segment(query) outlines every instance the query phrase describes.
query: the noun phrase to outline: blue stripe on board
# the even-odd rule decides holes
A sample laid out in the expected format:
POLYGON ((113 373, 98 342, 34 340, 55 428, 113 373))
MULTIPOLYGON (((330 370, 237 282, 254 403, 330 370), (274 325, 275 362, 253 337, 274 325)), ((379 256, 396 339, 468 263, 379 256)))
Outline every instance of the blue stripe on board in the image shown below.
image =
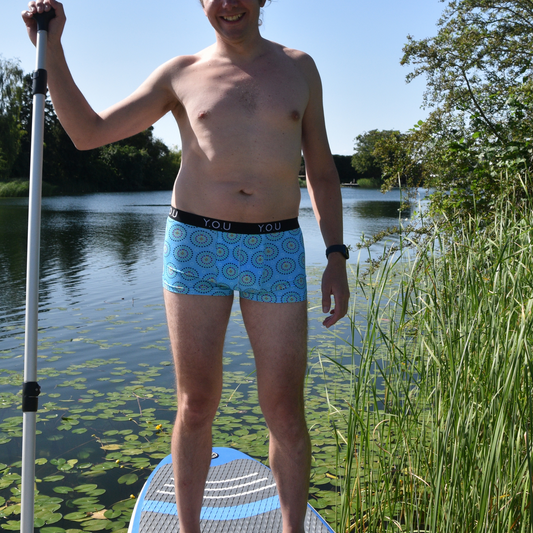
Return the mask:
MULTIPOLYGON (((280 508, 279 496, 274 496, 259 501, 237 506, 219 507, 203 507, 201 513, 201 520, 208 520, 219 521, 228 520, 236 520, 250 517, 269 512, 280 508)), ((147 500, 143 502, 142 512, 154 512, 164 514, 177 515, 176 504, 172 503, 147 500)))

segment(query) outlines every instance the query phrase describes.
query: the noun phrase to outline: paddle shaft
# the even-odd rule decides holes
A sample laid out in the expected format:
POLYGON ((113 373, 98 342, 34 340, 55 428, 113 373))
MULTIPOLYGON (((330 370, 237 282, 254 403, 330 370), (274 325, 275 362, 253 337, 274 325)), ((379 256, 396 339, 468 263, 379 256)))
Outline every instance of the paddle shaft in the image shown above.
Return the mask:
POLYGON ((48 23, 55 15, 54 10, 34 15, 38 27, 36 67, 33 77, 33 109, 30 166, 30 180, 28 222, 25 342, 23 398, 22 406, 23 416, 21 519, 21 533, 34 533, 34 497, 36 442, 36 421, 40 388, 37 382, 38 307, 39 303, 39 274, 42 177, 44 122, 44 113, 46 94, 46 51, 48 23))

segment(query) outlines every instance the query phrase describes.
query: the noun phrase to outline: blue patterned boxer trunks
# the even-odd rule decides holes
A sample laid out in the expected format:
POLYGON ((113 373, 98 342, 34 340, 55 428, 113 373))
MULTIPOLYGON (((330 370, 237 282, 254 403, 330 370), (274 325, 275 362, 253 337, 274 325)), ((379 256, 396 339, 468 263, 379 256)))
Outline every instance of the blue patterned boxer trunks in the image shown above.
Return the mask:
POLYGON ((200 217, 171 208, 171 215, 167 220, 164 248, 163 286, 172 293, 219 296, 231 295, 238 290, 241 298, 262 302, 279 303, 299 302, 307 300, 307 291, 305 269, 305 256, 302 233, 295 218, 287 221, 259 224, 241 224, 200 217), (277 231, 282 226, 294 227, 285 231, 277 231), (239 233, 246 229, 256 232, 239 233))

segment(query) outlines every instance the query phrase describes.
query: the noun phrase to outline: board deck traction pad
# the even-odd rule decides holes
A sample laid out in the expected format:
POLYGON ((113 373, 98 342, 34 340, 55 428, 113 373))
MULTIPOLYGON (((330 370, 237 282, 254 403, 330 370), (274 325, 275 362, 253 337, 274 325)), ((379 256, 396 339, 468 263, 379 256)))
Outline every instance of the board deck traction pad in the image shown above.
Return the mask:
MULTIPOLYGON (((273 475, 270 469, 243 453, 230 448, 213 448, 213 455, 205 489, 201 518, 201 533, 282 533, 282 523, 279 499, 273 475)), ((175 533, 180 531, 175 501, 172 462, 171 456, 167 455, 159 464, 149 477, 140 494, 133 512, 128 533, 175 533)), ((309 504, 304 522, 306 533, 335 533, 332 529, 309 504)))

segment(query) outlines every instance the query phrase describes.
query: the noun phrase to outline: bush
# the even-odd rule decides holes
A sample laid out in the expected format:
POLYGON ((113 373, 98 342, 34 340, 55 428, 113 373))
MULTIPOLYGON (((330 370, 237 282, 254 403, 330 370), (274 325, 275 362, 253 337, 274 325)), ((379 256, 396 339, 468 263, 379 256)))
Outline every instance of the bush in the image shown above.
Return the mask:
MULTIPOLYGON (((8 182, 0 183, 0 197, 29 197, 29 180, 16 179, 8 182)), ((42 196, 50 196, 54 195, 56 187, 45 182, 42 183, 42 196)))
POLYGON ((357 183, 359 187, 367 189, 375 189, 380 188, 380 181, 375 179, 368 178, 358 179, 357 183))

